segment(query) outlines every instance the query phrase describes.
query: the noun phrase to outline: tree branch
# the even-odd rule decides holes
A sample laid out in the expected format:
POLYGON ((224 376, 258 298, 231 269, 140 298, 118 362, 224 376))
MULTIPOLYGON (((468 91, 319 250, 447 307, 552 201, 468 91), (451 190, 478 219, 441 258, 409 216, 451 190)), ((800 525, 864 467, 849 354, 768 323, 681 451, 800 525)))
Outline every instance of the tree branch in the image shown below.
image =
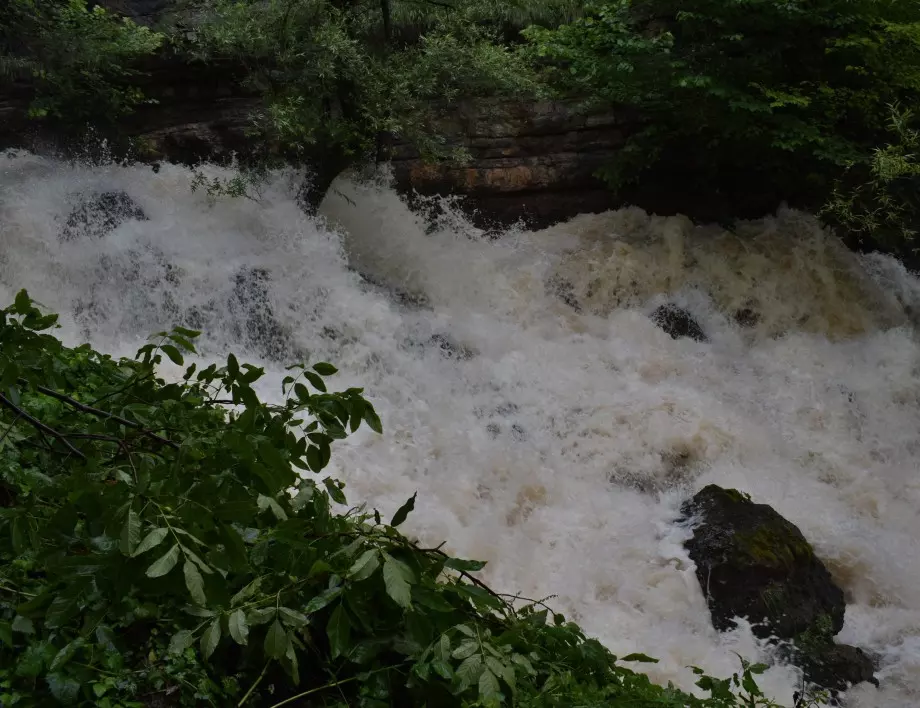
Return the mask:
POLYGON ((123 425, 137 430, 160 443, 171 447, 178 450, 180 446, 176 443, 153 432, 145 428, 139 424, 108 412, 86 405, 70 397, 43 386, 35 386, 36 390, 43 394, 59 400, 72 407, 78 410, 101 418, 113 420, 123 425))
POLYGON ((14 404, 4 395, 0 393, 0 404, 11 410, 39 431, 53 437, 59 441, 72 453, 76 455, 83 460, 87 459, 83 453, 82 453, 67 440, 65 435, 61 434, 27 413, 23 410, 14 404))

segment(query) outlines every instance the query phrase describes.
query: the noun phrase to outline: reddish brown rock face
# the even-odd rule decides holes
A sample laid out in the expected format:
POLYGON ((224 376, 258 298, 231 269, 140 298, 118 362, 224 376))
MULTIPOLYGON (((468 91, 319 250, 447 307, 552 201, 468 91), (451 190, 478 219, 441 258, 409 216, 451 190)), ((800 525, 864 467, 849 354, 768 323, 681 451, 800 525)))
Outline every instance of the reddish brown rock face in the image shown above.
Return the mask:
POLYGON ((600 167, 614 159, 629 133, 629 120, 611 112, 581 111, 574 102, 531 101, 527 102, 495 99, 464 102, 441 119, 436 127, 448 138, 449 147, 465 149, 469 158, 464 164, 434 164, 424 162, 410 144, 398 143, 394 146, 392 160, 397 187, 400 191, 424 194, 449 194, 465 197, 466 204, 481 222, 505 224, 524 219, 532 224, 547 224, 584 212, 604 210, 615 205, 612 195, 595 174, 600 167))

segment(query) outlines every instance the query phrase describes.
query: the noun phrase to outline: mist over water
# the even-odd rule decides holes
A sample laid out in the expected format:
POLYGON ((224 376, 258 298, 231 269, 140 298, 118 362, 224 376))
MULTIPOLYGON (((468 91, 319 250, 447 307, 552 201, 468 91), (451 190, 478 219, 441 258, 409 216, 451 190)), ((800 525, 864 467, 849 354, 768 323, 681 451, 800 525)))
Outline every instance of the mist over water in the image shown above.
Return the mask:
MULTIPOLYGON (((285 366, 303 357, 339 365, 338 387, 364 386, 384 422, 384 436, 362 431, 337 446, 330 472, 346 480, 350 502, 366 501, 388 516, 418 489, 418 506, 403 528, 407 533, 463 556, 490 561, 481 577, 502 592, 545 598, 619 655, 640 651, 661 659, 646 667, 653 679, 693 687, 692 664, 722 676, 738 669, 736 652, 753 660, 769 657, 745 626, 723 636, 714 631, 692 565, 681 545, 688 532, 674 523, 681 503, 708 482, 740 488, 798 524, 845 591, 849 602, 842 639, 879 655, 881 689, 859 686, 847 696, 850 706, 917 706, 920 701, 920 350, 915 325, 920 308, 920 281, 887 256, 855 257, 822 232, 809 216, 791 210, 728 232, 630 209, 585 216, 537 233, 513 229, 491 240, 448 207, 428 220, 412 213, 385 184, 338 183, 315 221, 301 215, 282 174, 255 199, 218 200, 191 191, 192 174, 184 168, 83 167, 23 154, 0 158, 0 302, 7 304, 21 287, 62 318, 64 339, 130 357, 150 332, 178 324, 203 328, 202 358, 222 358, 228 350, 267 368, 260 394, 277 400, 285 366), (68 217, 85 195, 123 189, 148 217, 127 219, 109 231, 92 226, 63 237, 68 217), (711 340, 671 340, 647 315, 666 301, 690 309, 711 340)), ((766 690, 789 705, 798 681, 795 669, 776 665, 763 677, 766 690)))

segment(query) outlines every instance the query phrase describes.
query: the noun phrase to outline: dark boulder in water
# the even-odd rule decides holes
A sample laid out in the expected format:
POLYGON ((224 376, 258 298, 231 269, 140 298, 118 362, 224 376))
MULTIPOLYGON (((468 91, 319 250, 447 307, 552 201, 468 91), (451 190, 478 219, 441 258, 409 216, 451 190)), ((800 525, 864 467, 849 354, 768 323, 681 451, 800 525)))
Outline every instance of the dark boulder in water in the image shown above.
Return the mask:
POLYGON ((234 287, 229 307, 236 321, 234 334, 264 358, 277 360, 283 358, 289 348, 289 335, 275 316, 269 293, 270 274, 267 270, 260 268, 245 268, 234 275, 234 287))
POLYGON ((68 216, 60 236, 61 241, 72 241, 82 237, 101 238, 128 220, 147 221, 147 216, 137 203, 123 191, 110 191, 84 197, 68 216))
POLYGON ((468 360, 474 357, 475 353, 470 349, 455 341, 453 338, 446 334, 436 333, 428 340, 428 345, 437 348, 443 357, 450 359, 468 360))
POLYGON ((650 316, 653 322, 674 339, 689 338, 699 342, 707 342, 708 338, 700 326, 689 312, 671 303, 658 307, 650 316))
POLYGON ((843 627, 845 607, 844 595, 799 529, 768 505, 755 503, 738 491, 709 485, 682 506, 683 515, 697 522, 686 546, 709 607, 714 627, 721 632, 733 628, 735 617, 748 618, 757 637, 785 641, 787 658, 802 668, 809 682, 830 690, 845 690, 849 685, 866 681, 875 683, 873 663, 865 653, 854 647, 836 644, 833 638, 843 627))
POLYGON ((577 313, 582 313, 582 307, 575 294, 574 287, 572 283, 558 276, 553 276, 547 281, 545 285, 547 293, 556 297, 570 307, 577 313))
POLYGON ((745 307, 740 309, 739 309, 734 313, 733 318, 738 325, 745 328, 754 328, 761 320, 761 314, 749 307, 745 307))

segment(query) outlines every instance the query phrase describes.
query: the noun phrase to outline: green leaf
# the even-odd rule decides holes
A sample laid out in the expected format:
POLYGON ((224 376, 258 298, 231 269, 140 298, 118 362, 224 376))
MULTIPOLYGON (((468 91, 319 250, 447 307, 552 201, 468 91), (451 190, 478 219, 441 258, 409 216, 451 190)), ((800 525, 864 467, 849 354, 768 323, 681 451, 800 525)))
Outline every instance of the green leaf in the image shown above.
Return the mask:
POLYGON ((477 652, 479 648, 479 643, 475 640, 467 640, 462 643, 455 649, 453 651, 451 655, 454 659, 462 660, 467 658, 477 652))
POLYGON ((184 358, 177 348, 173 345, 167 344, 163 344, 160 348, 169 358, 174 364, 179 365, 184 364, 184 358))
POLYGON ((200 643, 200 647, 202 652, 203 658, 207 660, 215 651, 221 639, 221 622, 219 616, 210 624, 203 634, 200 643))
POLYGON ((386 554, 384 562, 383 575, 387 593, 399 607, 408 608, 411 604, 411 585, 415 580, 412 570, 405 564, 386 554))
POLYGON ((26 289, 21 289, 16 295, 14 300, 13 309, 14 314, 27 314, 31 307, 32 301, 27 292, 26 289))
POLYGON ((73 704, 78 697, 81 686, 79 682, 70 677, 66 677, 58 673, 50 673, 45 679, 52 695, 56 701, 62 704, 73 704))
POLYGON ((339 604, 333 612, 327 625, 327 635, 329 639, 332 658, 334 659, 344 654, 349 644, 351 626, 348 618, 344 610, 343 605, 339 604))
POLYGON ((336 367, 331 364, 325 362, 321 362, 314 365, 313 368, 317 373, 323 376, 330 376, 336 374, 338 370, 336 367))
POLYGON ((265 638, 263 647, 266 655, 275 659, 281 659, 287 651, 289 640, 288 635, 280 621, 276 619, 272 624, 267 633, 265 638))
POLYGON ((230 634, 234 641, 241 645, 246 645, 248 641, 249 627, 247 622, 245 613, 241 608, 230 614, 228 620, 229 630, 230 634))
POLYGON ((456 670, 456 676, 461 680, 461 685, 464 689, 472 685, 477 682, 484 668, 481 655, 475 654, 464 660, 456 670))
POLYGON ((365 404, 364 414, 364 420, 373 431, 381 435, 383 431, 381 422, 374 408, 369 404, 365 404))
POLYGON ((213 574, 214 571, 196 554, 190 549, 184 545, 180 545, 181 549, 186 556, 192 560, 203 573, 208 574, 213 574))
POLYGON ((481 570, 485 567, 486 563, 479 561, 464 560, 455 558, 449 558, 444 563, 445 567, 460 571, 469 572, 475 572, 481 570))
POLYGON ((34 626, 32 620, 29 619, 20 615, 16 615, 12 622, 11 628, 13 632, 24 634, 34 634, 35 632, 34 626))
POLYGON ((135 550, 138 546, 140 540, 141 524, 139 515, 132 509, 130 509, 121 533, 120 545, 120 549, 123 554, 127 556, 133 555, 135 550))
POLYGON ((460 625, 456 625, 455 629, 461 633, 468 637, 474 638, 477 636, 475 631, 474 631, 469 627, 465 625, 461 624, 460 625))
POLYGON ((173 331, 190 339, 198 338, 201 334, 201 332, 197 330, 188 329, 183 327, 177 326, 173 326, 173 331))
POLYGON ((633 653, 621 658, 620 661, 632 662, 649 663, 658 663, 659 660, 640 653, 633 653))
POLYGON ((245 586, 231 598, 231 606, 236 606, 254 595, 258 590, 261 584, 262 580, 261 578, 257 578, 245 586))
POLYGON ((442 594, 421 585, 414 585, 412 591, 413 601, 431 610, 438 612, 451 612, 456 608, 446 600, 442 594))
POLYGON ((323 481, 325 486, 331 497, 334 501, 340 504, 346 504, 347 500, 337 481, 331 478, 325 478, 323 481))
POLYGON ((45 614, 45 625, 52 628, 63 626, 76 612, 77 608, 77 598, 58 596, 52 602, 45 614))
POLYGON ((399 508, 390 523, 390 526, 397 527, 403 523, 411 512, 414 510, 417 496, 417 491, 399 508))
POLYGON ((276 500, 265 495, 260 494, 257 499, 257 505, 260 511, 264 511, 269 508, 279 521, 286 521, 288 517, 285 511, 276 500))
POLYGON ((306 454, 307 464, 313 472, 319 472, 323 469, 322 458, 319 449, 315 446, 312 445, 307 449, 306 454))
POLYGON ((180 549, 177 543, 167 552, 148 567, 145 574, 151 578, 161 577, 169 573, 176 565, 178 561, 180 549))
POLYGON ((376 571, 380 564, 379 557, 379 551, 376 549, 369 549, 362 554, 349 570, 347 575, 352 581, 359 582, 365 580, 371 576, 376 571))
POLYGON ((305 615, 290 608, 284 607, 279 608, 279 613, 283 622, 294 629, 298 629, 307 624, 308 619, 305 615))
POLYGON ((248 623, 253 626, 257 626, 265 623, 273 619, 277 616, 277 611, 275 607, 271 607, 267 608, 261 608, 250 610, 247 616, 248 623))
POLYGON ((56 671, 66 665, 73 657, 80 648, 84 645, 84 640, 79 638, 70 642, 59 651, 51 663, 49 670, 52 672, 56 671))
POLYGON ((177 632, 172 636, 168 649, 169 653, 174 654, 180 654, 192 644, 193 640, 193 633, 189 630, 184 629, 177 632))
POLYGON ((328 390, 327 389, 325 384, 321 377, 314 373, 313 372, 305 371, 304 376, 310 383, 313 387, 324 393, 328 390))
POLYGON ((0 643, 5 644, 12 649, 13 644, 12 631, 12 627, 10 623, 5 621, 0 621, 0 643))
POLYGON ((207 599, 204 590, 204 579, 197 566, 193 561, 187 558, 184 563, 183 570, 186 586, 195 602, 200 605, 206 605, 207 599))
POLYGON ((156 547, 165 539, 168 534, 168 529, 164 528, 155 528, 148 533, 133 552, 131 556, 136 557, 156 547))
POLYGON ((344 588, 340 587, 329 588, 309 601, 304 610, 308 615, 319 611, 327 606, 338 597, 342 593, 344 588))
POLYGON ((482 673, 479 679, 479 690, 480 700, 487 705, 495 705, 500 701, 501 695, 499 691, 499 683, 497 678, 490 669, 485 669, 482 673))
POLYGON ((309 391, 305 385, 299 382, 294 384, 294 390, 298 400, 303 403, 305 403, 310 400, 310 395, 309 391))

